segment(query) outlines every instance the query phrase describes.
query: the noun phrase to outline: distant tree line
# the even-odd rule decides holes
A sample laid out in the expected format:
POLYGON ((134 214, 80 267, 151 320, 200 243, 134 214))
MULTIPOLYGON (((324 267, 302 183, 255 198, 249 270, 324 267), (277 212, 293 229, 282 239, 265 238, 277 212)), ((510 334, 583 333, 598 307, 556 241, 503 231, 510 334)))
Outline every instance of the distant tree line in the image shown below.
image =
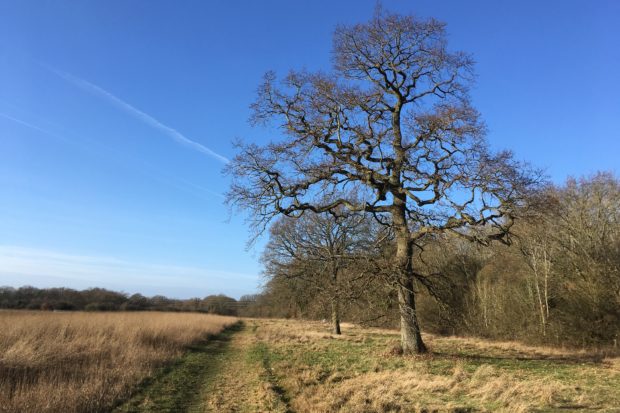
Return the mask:
POLYGON ((178 299, 173 299, 160 295, 149 297, 138 294, 130 295, 123 293, 100 288, 93 288, 80 291, 67 288, 49 288, 41 289, 29 286, 19 288, 7 287, 0 287, 0 308, 7 309, 20 309, 58 311, 180 311, 201 312, 225 315, 237 315, 240 303, 233 298, 223 295, 211 295, 204 298, 178 299))
MULTIPOLYGON (((591 177, 568 180, 563 186, 550 186, 531 194, 528 210, 513 226, 510 245, 496 243, 484 246, 455 235, 443 234, 428 238, 414 248, 415 259, 418 264, 414 288, 418 295, 418 315, 424 330, 440 334, 474 335, 496 339, 515 339, 527 342, 576 347, 605 345, 617 346, 620 333, 620 181, 612 173, 599 173, 591 177)), ((243 314, 253 316, 331 319, 333 291, 341 290, 338 317, 344 320, 397 328, 399 322, 397 290, 391 287, 385 274, 394 247, 394 238, 387 237, 379 247, 366 245, 363 251, 350 251, 348 259, 341 254, 339 279, 335 282, 314 251, 297 251, 293 248, 317 248, 317 235, 327 231, 318 226, 335 225, 326 214, 321 218, 280 219, 271 229, 270 240, 264 255, 266 284, 260 294, 243 297, 243 314), (303 237, 313 239, 315 243, 301 242, 292 228, 309 233, 303 237)), ((358 223, 354 239, 377 240, 377 226, 358 223)))

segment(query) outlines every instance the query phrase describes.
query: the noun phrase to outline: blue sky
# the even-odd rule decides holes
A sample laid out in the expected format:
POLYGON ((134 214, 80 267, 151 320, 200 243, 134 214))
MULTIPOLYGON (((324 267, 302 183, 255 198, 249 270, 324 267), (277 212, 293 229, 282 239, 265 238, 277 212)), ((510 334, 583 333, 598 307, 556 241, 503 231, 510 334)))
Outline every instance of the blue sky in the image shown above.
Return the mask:
MULTIPOLYGON (((261 279, 258 259, 264 240, 247 252, 248 231, 241 216, 230 216, 221 199, 229 182, 220 174, 226 159, 235 155, 231 142, 236 138, 265 143, 269 134, 248 125, 249 108, 264 71, 273 69, 282 74, 292 68, 330 70, 331 33, 336 25, 366 21, 372 14, 376 1, 62 1, 0 1, 0 285, 66 286, 76 288, 99 286, 129 292, 186 297, 222 292, 235 297, 256 291, 261 279)), ((605 169, 617 172, 620 142, 620 1, 475 1, 385 0, 386 9, 440 19, 448 23, 450 47, 473 53, 479 80, 471 95, 489 128, 489 139, 493 147, 513 149, 518 157, 544 168, 555 182, 605 169)))

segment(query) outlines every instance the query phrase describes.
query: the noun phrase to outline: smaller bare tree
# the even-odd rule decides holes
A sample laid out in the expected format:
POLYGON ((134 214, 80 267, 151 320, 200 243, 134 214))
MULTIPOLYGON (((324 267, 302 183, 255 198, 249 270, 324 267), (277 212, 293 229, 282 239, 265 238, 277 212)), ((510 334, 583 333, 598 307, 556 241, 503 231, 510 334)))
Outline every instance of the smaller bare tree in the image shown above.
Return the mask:
POLYGON ((348 272, 346 280, 343 277, 352 260, 366 253, 368 247, 372 242, 371 225, 365 215, 344 213, 335 215, 308 213, 297 219, 282 216, 270 228, 270 240, 266 247, 263 257, 267 275, 271 277, 300 278, 310 282, 330 301, 333 334, 341 334, 340 319, 340 309, 342 300, 354 299, 357 290, 352 286, 363 279, 364 274, 352 274, 348 272))

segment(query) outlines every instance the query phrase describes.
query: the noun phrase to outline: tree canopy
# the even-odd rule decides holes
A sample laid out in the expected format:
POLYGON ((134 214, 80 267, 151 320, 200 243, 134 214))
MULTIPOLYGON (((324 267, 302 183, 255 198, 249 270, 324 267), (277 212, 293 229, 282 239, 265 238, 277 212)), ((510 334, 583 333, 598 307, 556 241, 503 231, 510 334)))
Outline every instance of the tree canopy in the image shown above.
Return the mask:
POLYGON ((306 212, 340 214, 342 210, 368 213, 395 232, 397 246, 394 271, 399 278, 402 343, 405 351, 424 352, 415 313, 414 293, 413 248, 429 236, 448 231, 484 244, 493 239, 506 240, 515 217, 525 200, 525 195, 537 182, 537 176, 508 151, 492 152, 485 139, 485 126, 470 101, 468 90, 473 81, 473 60, 468 54, 448 50, 444 24, 435 20, 392 14, 379 10, 369 22, 337 28, 334 34, 333 55, 334 66, 331 72, 292 71, 280 81, 273 72, 267 73, 252 107, 254 124, 270 124, 280 127, 281 135, 266 144, 239 144, 239 152, 227 168, 233 180, 227 199, 231 204, 249 210, 255 227, 260 231, 278 214, 297 217, 306 212))

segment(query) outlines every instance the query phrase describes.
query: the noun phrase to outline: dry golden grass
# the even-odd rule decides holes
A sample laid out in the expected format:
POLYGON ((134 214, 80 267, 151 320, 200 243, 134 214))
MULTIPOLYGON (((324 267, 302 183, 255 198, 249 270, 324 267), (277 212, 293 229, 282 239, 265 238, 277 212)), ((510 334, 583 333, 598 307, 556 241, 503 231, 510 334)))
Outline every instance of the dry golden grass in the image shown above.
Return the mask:
POLYGON ((127 397, 139 382, 154 371, 157 367, 177 357, 190 345, 205 339, 210 334, 216 334, 226 326, 236 322, 235 318, 201 314, 179 313, 55 313, 12 311, 0 311, 0 412, 87 412, 108 411, 117 401, 127 397))
POLYGON ((421 356, 398 356, 389 350, 398 342, 398 331, 362 328, 351 324, 344 328, 342 336, 330 335, 329 326, 316 322, 304 322, 288 320, 252 320, 255 326, 255 339, 269 350, 271 366, 293 410, 297 412, 461 412, 470 411, 493 412, 578 411, 620 412, 620 365, 617 358, 602 359, 599 354, 525 345, 514 342, 493 342, 478 339, 424 335, 432 353, 421 356))
POLYGON ((611 369, 619 373, 620 373, 620 357, 613 357, 611 358, 607 358, 603 359, 603 363, 609 367, 611 369))
POLYGON ((600 359, 606 355, 617 353, 614 349, 601 350, 577 349, 560 348, 538 345, 529 345, 514 341, 492 341, 478 338, 468 337, 441 337, 429 335, 431 342, 451 346, 455 345, 469 347, 477 352, 482 351, 486 354, 492 353, 498 355, 520 357, 533 359, 534 358, 563 359, 567 358, 600 359))
POLYGON ((256 347, 256 342, 254 334, 246 328, 233 337, 229 348, 217 373, 216 379, 205 388, 198 406, 188 411, 217 412, 264 412, 283 413, 287 412, 287 406, 279 397, 276 389, 269 379, 260 346, 256 347))
POLYGON ((356 412, 427 411, 447 411, 463 409, 463 405, 459 401, 464 396, 481 401, 494 403, 497 410, 515 412, 525 412, 550 406, 560 397, 563 388, 562 384, 540 380, 519 381, 488 366, 479 367, 473 374, 466 373, 461 367, 457 366, 451 375, 436 375, 425 373, 406 371, 389 371, 370 373, 344 380, 326 389, 318 387, 311 391, 304 392, 294 401, 298 411, 333 412, 339 411, 356 412))

